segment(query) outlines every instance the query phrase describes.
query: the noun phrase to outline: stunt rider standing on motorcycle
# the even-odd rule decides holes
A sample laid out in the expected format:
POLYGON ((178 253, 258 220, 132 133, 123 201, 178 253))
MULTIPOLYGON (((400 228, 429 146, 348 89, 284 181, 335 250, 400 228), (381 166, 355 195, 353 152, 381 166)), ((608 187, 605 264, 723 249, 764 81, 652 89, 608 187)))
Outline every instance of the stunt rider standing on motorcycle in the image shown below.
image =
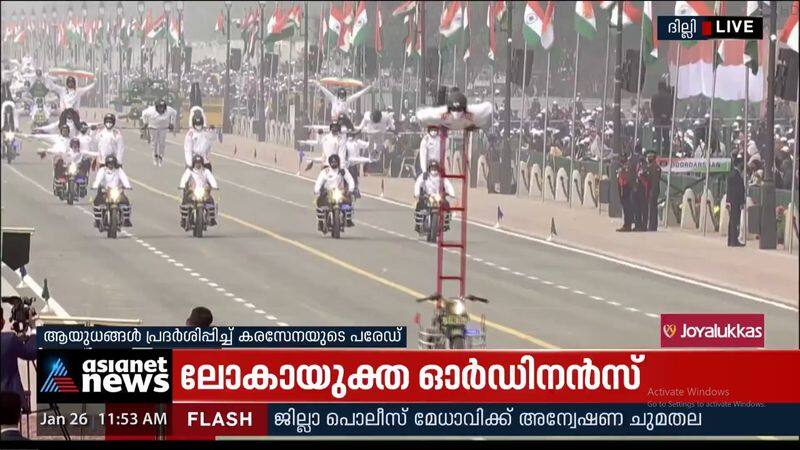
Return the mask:
POLYGON ((345 161, 344 165, 350 173, 355 182, 353 190, 353 195, 357 198, 361 197, 359 190, 359 163, 352 161, 356 157, 361 157, 362 151, 369 147, 369 142, 361 140, 356 137, 357 132, 348 132, 345 144, 345 161))
POLYGON ((96 147, 96 143, 93 136, 90 132, 90 126, 85 122, 80 122, 79 127, 80 134, 76 137, 80 142, 80 147, 82 152, 94 152, 96 147))
POLYGON ((69 126, 65 124, 60 127, 60 135, 39 135, 41 134, 30 135, 22 134, 22 136, 48 141, 52 144, 51 148, 43 151, 39 151, 38 153, 41 159, 45 158, 46 154, 50 154, 55 155, 54 160, 54 180, 64 175, 64 167, 61 155, 65 154, 69 149, 71 139, 70 134, 71 131, 69 126))
POLYGON ((104 128, 97 132, 94 138, 97 146, 98 156, 98 160, 100 163, 100 167, 102 167, 108 156, 114 155, 115 159, 115 164, 122 166, 124 151, 123 137, 119 130, 114 129, 116 121, 115 115, 111 113, 107 113, 104 117, 103 122, 104 128))
POLYGON ((350 131, 354 128, 350 117, 352 113, 349 105, 370 90, 372 86, 368 86, 352 95, 348 97, 345 87, 338 88, 336 96, 316 80, 311 81, 316 85, 331 104, 331 116, 332 122, 341 121, 350 131))
POLYGON ((154 132, 151 136, 153 147, 153 164, 159 167, 163 165, 163 160, 167 131, 173 131, 176 121, 177 114, 175 109, 167 105, 165 99, 159 99, 154 105, 147 108, 142 112, 143 130, 149 128, 154 132))
MULTIPOLYGON (((185 228, 187 219, 192 202, 191 195, 194 187, 199 186, 216 190, 219 189, 217 182, 211 171, 204 167, 204 161, 201 155, 194 155, 192 162, 192 169, 187 168, 184 172, 179 182, 179 188, 183 188, 183 198, 181 206, 181 228, 185 228)), ((209 226, 216 226, 216 212, 214 200, 209 191, 206 200, 206 204, 210 206, 209 211, 209 226)))
POLYGON ((341 161, 346 159, 346 142, 344 137, 341 133, 341 126, 337 121, 329 125, 330 133, 323 136, 321 140, 322 154, 323 161, 328 161, 332 155, 337 155, 341 161))
MULTIPOLYGON (((431 161, 440 162, 441 146, 438 127, 434 126, 429 126, 426 133, 420 141, 419 154, 420 171, 425 171, 431 161)), ((445 143, 445 148, 447 148, 447 140, 445 143)))
POLYGON ((346 215, 346 225, 349 227, 355 226, 352 220, 352 202, 348 191, 354 187, 355 183, 350 173, 340 166, 341 161, 339 155, 333 154, 328 159, 328 165, 322 169, 316 181, 314 188, 314 193, 317 197, 316 201, 318 222, 318 230, 322 232, 325 215, 323 208, 329 206, 327 193, 334 189, 341 189, 345 196, 344 204, 349 205, 348 212, 346 215))
MULTIPOLYGON (((60 106, 60 110, 73 109, 77 113, 80 107, 80 103, 81 97, 95 86, 95 82, 93 82, 89 85, 81 88, 77 88, 76 79, 72 76, 68 76, 66 79, 66 87, 60 86, 56 84, 48 77, 43 78, 44 83, 47 88, 57 93, 59 97, 60 106)), ((79 116, 74 119, 78 122, 81 120, 79 116)))
POLYGON ((120 189, 120 198, 119 203, 123 218, 123 226, 128 227, 132 227, 132 223, 130 219, 130 203, 124 191, 133 189, 132 188, 127 176, 123 170, 117 163, 117 159, 113 154, 109 154, 104 160, 104 164, 98 171, 91 188, 97 190, 93 204, 93 209, 95 222, 95 226, 99 229, 101 228, 102 212, 101 206, 106 205, 106 193, 109 189, 114 188, 120 189))
MULTIPOLYGON (((441 199, 441 202, 447 212, 449 205, 446 197, 455 197, 455 191, 451 182, 447 179, 440 176, 440 166, 438 161, 429 161, 426 172, 419 175, 416 180, 413 194, 417 201, 415 209, 415 231, 421 232, 423 218, 421 211, 427 207, 427 199, 429 195, 438 195, 440 192, 441 183, 444 182, 445 197, 441 199)), ((449 230, 449 222, 450 214, 449 210, 445 219, 445 226, 444 231, 449 230)))
POLYGON ((187 169, 193 167, 193 160, 195 155, 200 155, 203 159, 203 166, 210 171, 213 171, 209 158, 214 137, 213 133, 205 128, 205 121, 203 115, 199 114, 194 114, 191 120, 192 128, 187 132, 184 142, 185 161, 187 169))

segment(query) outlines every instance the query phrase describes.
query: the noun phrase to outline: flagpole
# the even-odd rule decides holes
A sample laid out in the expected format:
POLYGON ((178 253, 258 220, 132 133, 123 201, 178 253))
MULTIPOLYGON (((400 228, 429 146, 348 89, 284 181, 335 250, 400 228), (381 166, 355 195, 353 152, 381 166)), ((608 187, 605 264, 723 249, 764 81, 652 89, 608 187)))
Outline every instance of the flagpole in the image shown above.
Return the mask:
POLYGON ((663 220, 664 220, 664 229, 668 228, 668 220, 670 205, 669 201, 670 199, 671 177, 672 169, 673 143, 675 131, 676 118, 675 111, 676 113, 677 96, 680 73, 681 51, 682 45, 678 42, 677 47, 676 75, 673 87, 673 98, 670 133, 669 136, 669 154, 668 159, 667 182, 663 220))
MULTIPOLYGON (((639 63, 636 82, 637 84, 636 107, 636 113, 634 135, 633 148, 635 152, 637 140, 639 136, 639 129, 641 113, 640 106, 641 92, 643 88, 642 72, 642 68, 644 56, 643 54, 644 44, 644 20, 641 20, 642 24, 639 53, 639 63)), ((644 147, 645 146, 641 145, 643 151, 644 147)))
MULTIPOLYGON (((438 53, 437 83, 436 85, 437 87, 436 92, 434 93, 435 99, 438 95, 439 88, 441 85, 442 58, 441 48, 442 44, 442 39, 441 34, 439 32, 437 49, 438 53)), ((442 1, 442 12, 444 15, 445 7, 445 1, 442 1)))
POLYGON ((570 159, 570 167, 568 177, 569 184, 568 195, 568 201, 570 209, 572 205, 572 195, 573 191, 572 184, 572 175, 574 168, 575 150, 575 146, 577 138, 576 133, 576 117, 577 113, 576 102, 578 78, 578 66, 580 46, 580 34, 576 32, 576 47, 574 75, 574 84, 572 108, 572 123, 570 159))
POLYGON ((526 86, 527 52, 527 39, 524 39, 523 54, 523 63, 522 86, 522 103, 520 115, 520 125, 517 154, 517 171, 516 178, 517 176, 516 195, 519 197, 521 181, 520 177, 521 157, 521 150, 525 112, 526 90, 525 91, 526 86))
MULTIPOLYGON (((453 50, 453 86, 457 86, 456 79, 456 75, 457 55, 457 50, 458 46, 454 41, 453 50)), ((466 87, 465 90, 466 92, 466 87)))
MULTIPOLYGON (((601 103, 601 123, 598 129, 600 142, 599 143, 600 150, 599 161, 598 185, 602 181, 603 173, 603 164, 605 149, 606 104, 608 80, 608 66, 610 51, 611 29, 610 21, 607 30, 607 36, 604 71, 604 81, 602 98, 601 103)), ((602 204, 598 199, 598 213, 602 215, 602 204)))
MULTIPOLYGON (((399 119, 403 112, 403 101, 405 93, 405 84, 406 74, 405 72, 406 68, 407 56, 407 52, 404 42, 404 47, 402 61, 401 84, 401 89, 400 106, 399 111, 396 112, 397 116, 395 119, 399 119)), ((414 42, 413 35, 409 35, 412 39, 412 51, 414 46, 414 42)))
MULTIPOLYGON (((784 225, 790 227, 788 250, 791 255, 793 248, 793 239, 795 235, 794 225, 797 221, 797 217, 795 212, 797 199, 796 194, 798 180, 797 179, 798 138, 798 130, 800 123, 800 104, 796 103, 795 142, 795 146, 793 160, 793 164, 791 191, 791 198, 789 206, 790 212, 790 221, 784 225)), ((797 92, 796 100, 800 103, 800 86, 800 85, 796 86, 797 92)))
POLYGON ((742 223, 744 227, 743 240, 746 245, 747 242, 747 232, 748 228, 747 225, 748 217, 746 205, 746 200, 748 195, 747 160, 748 159, 747 150, 749 139, 748 121, 749 117, 749 83, 750 67, 745 64, 745 92, 744 115, 745 138, 743 156, 744 161, 743 168, 743 177, 745 189, 745 198, 744 219, 742 223))
POLYGON ((545 94, 544 117, 544 129, 542 147, 542 165, 541 169, 542 173, 541 198, 543 203, 545 200, 545 193, 546 187, 545 185, 546 179, 544 175, 545 173, 547 149, 548 126, 549 110, 549 94, 550 74, 551 52, 547 51, 547 62, 545 94))
MULTIPOLYGON (((712 71, 713 75, 712 82, 712 94, 710 106, 709 120, 707 133, 706 152, 706 161, 705 174, 704 189, 703 193, 706 197, 706 203, 708 202, 709 196, 707 195, 709 183, 710 167, 711 142, 714 114, 714 105, 716 86, 717 64, 714 64, 717 51, 717 40, 714 38, 712 46, 712 71)), ((709 205, 706 204, 706 213, 701 216, 701 225, 703 229, 703 236, 706 236, 706 227, 709 205)))

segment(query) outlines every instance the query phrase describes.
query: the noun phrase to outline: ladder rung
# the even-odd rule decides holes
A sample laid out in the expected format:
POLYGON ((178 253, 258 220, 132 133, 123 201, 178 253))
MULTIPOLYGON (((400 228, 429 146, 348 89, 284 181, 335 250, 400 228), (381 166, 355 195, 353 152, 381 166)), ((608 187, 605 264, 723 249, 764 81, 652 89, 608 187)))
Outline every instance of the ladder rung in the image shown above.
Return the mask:
POLYGON ((459 243, 449 242, 442 242, 441 246, 444 248, 463 248, 463 244, 459 243))
POLYGON ((464 179, 467 177, 464 175, 454 175, 446 174, 445 173, 444 178, 459 179, 464 179))
POLYGON ((446 209, 449 211, 462 212, 464 211, 464 208, 462 207, 450 207, 446 209))
POLYGON ((459 276, 441 276, 440 279, 443 280, 459 280, 459 281, 463 279, 463 277, 459 276))

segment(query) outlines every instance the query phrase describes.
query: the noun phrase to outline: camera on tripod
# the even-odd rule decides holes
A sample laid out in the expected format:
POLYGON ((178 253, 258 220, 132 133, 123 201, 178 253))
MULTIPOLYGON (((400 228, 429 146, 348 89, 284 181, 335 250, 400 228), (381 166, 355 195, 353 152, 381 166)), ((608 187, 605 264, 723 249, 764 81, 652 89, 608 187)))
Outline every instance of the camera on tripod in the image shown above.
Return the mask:
POLYGON ((33 327, 36 315, 36 312, 31 304, 37 300, 33 297, 7 296, 2 296, 2 303, 6 303, 11 305, 10 320, 12 329, 20 336, 26 335, 28 330, 33 327))

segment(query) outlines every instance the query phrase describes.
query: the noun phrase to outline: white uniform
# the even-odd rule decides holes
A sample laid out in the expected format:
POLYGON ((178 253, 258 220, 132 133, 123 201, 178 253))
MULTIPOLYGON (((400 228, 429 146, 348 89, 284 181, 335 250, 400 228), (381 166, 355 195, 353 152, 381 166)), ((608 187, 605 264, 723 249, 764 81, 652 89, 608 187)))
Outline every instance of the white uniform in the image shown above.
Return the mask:
POLYGON ((96 133, 94 138, 96 143, 99 161, 99 163, 104 164, 106 156, 113 155, 117 158, 117 164, 121 165, 123 163, 124 147, 122 135, 120 131, 116 129, 110 129, 103 128, 96 133))
POLYGON ((429 107, 424 107, 417 110, 415 116, 422 127, 432 126, 443 126, 450 129, 464 129, 469 127, 486 128, 490 123, 493 109, 491 102, 485 102, 481 103, 467 105, 467 114, 452 114, 448 112, 447 106, 429 107))
POLYGON ((369 86, 356 93, 345 98, 344 100, 339 98, 315 80, 312 82, 315 83, 327 99, 327 100, 331 102, 331 118, 332 122, 336 122, 341 114, 351 115, 350 104, 351 103, 359 98, 369 90, 372 86, 369 86))
POLYGON ((64 148, 64 146, 59 144, 46 150, 45 152, 54 156, 54 162, 61 158, 66 168, 73 162, 79 165, 86 159, 92 158, 95 154, 92 152, 74 151, 70 147, 64 148))
POLYGON ((368 135, 379 134, 383 134, 388 131, 392 131, 395 129, 394 124, 394 120, 392 114, 387 112, 382 112, 380 121, 376 123, 372 121, 371 116, 372 112, 368 111, 364 115, 362 120, 358 128, 368 135))
POLYGON ((212 172, 204 168, 201 170, 189 169, 187 168, 184 172, 179 182, 179 188, 182 189, 186 188, 188 182, 191 178, 193 186, 209 186, 213 189, 218 189, 218 184, 212 172))
POLYGON ((128 178, 123 170, 119 168, 113 170, 105 167, 103 167, 98 170, 91 189, 106 188, 120 187, 128 190, 132 189, 128 178))
MULTIPOLYGON (((419 155, 419 160, 422 173, 427 170, 428 164, 431 161, 441 162, 441 140, 440 135, 432 136, 427 131, 420 142, 419 155)), ((448 143, 446 139, 445 144, 445 150, 447 147, 448 143)))
POLYGON ((355 186, 354 180, 350 172, 341 168, 334 170, 329 167, 325 167, 319 174, 314 187, 314 194, 318 196, 323 188, 327 191, 337 188, 343 188, 345 182, 351 191, 355 186))
POLYGON ((96 152, 96 142, 90 131, 85 134, 79 133, 77 137, 81 144, 80 148, 82 152, 96 152))
POLYGON ((187 132, 184 142, 185 161, 187 167, 192 167, 192 159, 194 155, 198 155, 202 156, 205 164, 209 164, 209 156, 211 152, 211 148, 214 137, 213 133, 205 129, 198 131, 193 128, 187 132))
POLYGON ((445 192, 450 197, 455 197, 455 191, 453 186, 449 179, 443 178, 439 176, 434 177, 429 175, 426 178, 425 173, 418 175, 416 180, 413 193, 414 197, 418 197, 420 193, 420 189, 422 188, 426 194, 430 194, 439 193, 440 185, 443 179, 445 192))
MULTIPOLYGON (((38 128, 39 131, 50 134, 60 134, 59 125, 59 121, 57 120, 49 124, 38 128)), ((70 129, 70 137, 75 137, 78 135, 79 131, 76 124, 70 119, 66 119, 66 124, 70 129)))
POLYGON ((160 158, 163 158, 167 133, 169 126, 176 124, 177 112, 169 105, 164 113, 158 113, 153 105, 142 111, 142 122, 150 128, 151 137, 153 145, 154 155, 160 158))
POLYGON ((43 81, 46 87, 59 95, 59 106, 61 111, 71 108, 77 110, 80 108, 80 103, 81 97, 95 86, 94 82, 87 86, 74 89, 69 89, 66 87, 55 84, 49 77, 44 77, 43 81))
POLYGON ((14 101, 5 101, 0 108, 0 120, 3 120, 0 124, 0 128, 4 131, 6 131, 6 116, 5 111, 8 106, 11 106, 13 109, 13 123, 8 125, 13 127, 13 131, 19 130, 19 115, 16 107, 14 101))
POLYGON ((336 136, 330 133, 323 136, 320 142, 322 149, 322 161, 323 165, 327 165, 328 159, 331 156, 335 154, 339 155, 340 161, 344 167, 344 163, 346 160, 346 140, 343 134, 336 136))
POLYGON ((369 142, 363 140, 353 139, 347 139, 345 143, 345 158, 341 160, 343 167, 348 168, 353 165, 356 165, 364 161, 360 160, 364 150, 369 147, 369 142))

